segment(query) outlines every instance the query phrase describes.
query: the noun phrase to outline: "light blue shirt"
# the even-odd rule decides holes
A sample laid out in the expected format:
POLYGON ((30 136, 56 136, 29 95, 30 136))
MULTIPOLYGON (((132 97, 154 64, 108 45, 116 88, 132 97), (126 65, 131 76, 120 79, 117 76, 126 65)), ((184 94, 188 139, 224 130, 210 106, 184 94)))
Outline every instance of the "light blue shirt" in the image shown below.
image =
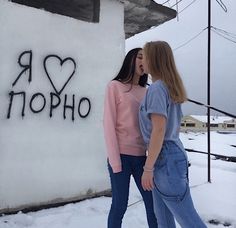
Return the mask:
POLYGON ((164 141, 173 141, 182 148, 184 148, 179 138, 179 133, 182 115, 181 104, 173 102, 171 98, 167 88, 163 81, 157 79, 148 89, 146 95, 141 103, 139 113, 139 118, 140 128, 145 142, 148 147, 148 145, 150 140, 152 129, 151 114, 158 114, 164 116, 166 119, 166 130, 164 138, 164 141))

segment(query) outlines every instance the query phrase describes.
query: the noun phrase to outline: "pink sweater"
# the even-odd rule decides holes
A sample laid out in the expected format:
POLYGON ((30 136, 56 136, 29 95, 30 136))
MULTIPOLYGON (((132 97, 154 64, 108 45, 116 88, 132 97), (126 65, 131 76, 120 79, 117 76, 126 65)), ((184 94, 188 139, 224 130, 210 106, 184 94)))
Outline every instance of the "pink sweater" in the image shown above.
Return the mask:
POLYGON ((142 87, 137 85, 133 85, 130 91, 131 84, 124 84, 118 81, 111 81, 107 87, 105 98, 104 111, 104 130, 106 146, 107 147, 108 159, 114 173, 122 171, 121 161, 120 154, 123 154, 137 156, 142 156, 146 154, 145 147, 139 127, 139 122, 138 118, 139 106, 141 101, 145 95, 146 89, 142 87))

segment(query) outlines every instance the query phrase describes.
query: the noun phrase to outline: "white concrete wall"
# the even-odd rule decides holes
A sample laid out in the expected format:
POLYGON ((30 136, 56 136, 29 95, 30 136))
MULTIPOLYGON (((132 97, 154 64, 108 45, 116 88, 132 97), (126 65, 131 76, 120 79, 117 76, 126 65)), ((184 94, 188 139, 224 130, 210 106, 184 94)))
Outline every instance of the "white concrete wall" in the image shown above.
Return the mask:
MULTIPOLYGON (((123 5, 119 1, 101 0, 100 23, 90 23, 9 2, 5 0, 0 0, 0 135, 0 211, 10 208, 18 208, 22 206, 33 206, 51 202, 58 202, 77 197, 85 196, 89 192, 99 192, 110 188, 106 164, 106 154, 103 136, 102 121, 104 90, 108 81, 115 76, 123 59, 124 51, 123 5), (51 54, 57 55, 62 59, 70 57, 76 62, 76 68, 74 74, 60 95, 61 102, 54 110, 50 119, 50 93, 56 93, 47 76, 43 65, 44 59, 51 54), (32 50, 32 82, 28 82, 29 71, 23 74, 13 87, 12 84, 23 69, 17 62, 21 52, 32 50), (86 118, 81 118, 77 112, 79 102, 82 97, 88 98, 91 103, 91 110, 86 118), (71 118, 71 111, 67 109, 67 118, 63 119, 63 106, 66 93, 69 105, 72 104, 72 95, 75 94, 75 105, 74 122, 71 118), (10 118, 7 117, 10 101, 10 91, 25 93, 25 117, 21 116, 23 96, 17 95, 13 96, 10 118), (42 111, 34 114, 29 107, 32 99, 32 109, 38 110, 45 105, 42 111), (33 99, 35 93, 41 94, 33 99)), ((73 71, 74 67, 72 61, 66 61, 61 67, 57 58, 48 58, 46 68, 56 88, 60 90, 73 71)), ((23 65, 29 63, 29 55, 25 54, 20 60, 23 65)), ((83 115, 88 111, 88 106, 85 101, 80 108, 83 115)), ((58 100, 54 97, 54 105, 58 100)))

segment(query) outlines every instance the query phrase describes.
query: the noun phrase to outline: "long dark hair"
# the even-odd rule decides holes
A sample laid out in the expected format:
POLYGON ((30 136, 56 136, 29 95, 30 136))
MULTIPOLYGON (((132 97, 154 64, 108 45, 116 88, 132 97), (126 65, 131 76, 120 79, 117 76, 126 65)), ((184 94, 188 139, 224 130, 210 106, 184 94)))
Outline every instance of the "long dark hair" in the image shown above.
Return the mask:
MULTIPOLYGON (((115 78, 112 80, 115 80, 119 81, 123 83, 128 83, 133 82, 133 78, 135 73, 135 68, 136 58, 138 54, 139 51, 143 49, 141 48, 135 48, 131 50, 126 54, 126 55, 121 68, 119 72, 115 78)), ((139 85, 143 87, 146 87, 148 76, 147 74, 142 75, 139 80, 139 85)))

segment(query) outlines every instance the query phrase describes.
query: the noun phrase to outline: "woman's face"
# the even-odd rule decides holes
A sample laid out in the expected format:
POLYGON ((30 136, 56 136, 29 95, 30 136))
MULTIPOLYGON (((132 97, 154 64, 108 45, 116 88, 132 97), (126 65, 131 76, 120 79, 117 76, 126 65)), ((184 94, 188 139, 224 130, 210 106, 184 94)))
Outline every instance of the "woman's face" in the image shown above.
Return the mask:
POLYGON ((139 76, 143 75, 144 74, 143 63, 143 52, 144 51, 140 50, 137 55, 136 59, 135 68, 135 74, 139 76))
POLYGON ((142 64, 143 70, 145 74, 148 74, 149 72, 147 63, 147 59, 145 55, 143 53, 142 64))

